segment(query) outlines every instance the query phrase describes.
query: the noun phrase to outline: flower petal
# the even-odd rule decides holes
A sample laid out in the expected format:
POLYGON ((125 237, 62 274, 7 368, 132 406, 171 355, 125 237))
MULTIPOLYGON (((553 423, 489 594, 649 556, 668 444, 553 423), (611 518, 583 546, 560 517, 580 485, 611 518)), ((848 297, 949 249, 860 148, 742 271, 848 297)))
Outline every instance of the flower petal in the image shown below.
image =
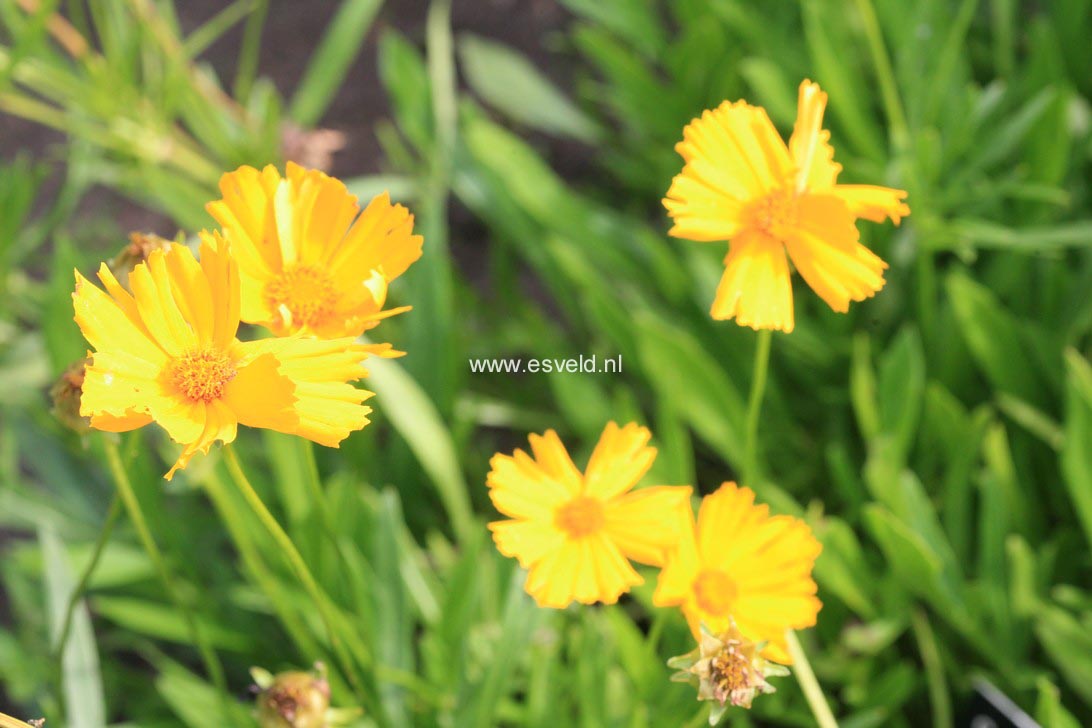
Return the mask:
POLYGON ((384 192, 372 199, 350 228, 344 238, 336 248, 330 248, 329 265, 340 285, 347 288, 359 284, 371 271, 380 270, 387 281, 391 281, 403 274, 407 268, 422 255, 423 236, 412 234, 414 217, 405 207, 399 204, 392 205, 388 193, 384 192))
POLYGON ((783 184, 792 171, 792 163, 785 145, 763 109, 740 102, 726 102, 713 111, 707 110, 684 129, 684 139, 675 148, 687 162, 681 174, 675 178, 664 202, 675 223, 670 235, 702 241, 729 239, 740 230, 742 211, 745 203, 763 196, 783 184))
POLYGON ((204 426, 199 436, 187 444, 177 460, 164 477, 170 481, 177 470, 185 468, 193 455, 199 452, 206 454, 213 443, 218 440, 228 444, 235 439, 237 432, 237 422, 233 413, 218 401, 212 401, 202 407, 204 411, 204 426))
POLYGON ((688 486, 655 486, 634 491, 608 504, 606 508, 606 533, 626 557, 648 565, 663 566, 667 552, 678 545, 681 536, 689 527, 687 522, 692 520, 690 501, 692 489, 688 486))
POLYGON ((732 239, 725 263, 725 271, 719 284, 711 311, 712 318, 720 320, 735 319, 740 324, 756 329, 772 329, 790 332, 794 329, 793 300, 791 278, 783 245, 761 233, 744 233, 732 239))
POLYGON ((583 477, 572 461, 565 447, 555 431, 551 429, 540 436, 535 434, 528 436, 534 458, 541 470, 562 485, 573 496, 580 492, 583 477))
POLYGON ((564 540, 561 547, 543 557, 530 571, 526 584, 526 591, 543 607, 565 608, 574 600, 584 604, 597 603, 614 604, 619 596, 643 581, 612 543, 603 536, 564 540))
POLYGON ((126 312, 127 308, 135 312, 135 303, 123 300, 120 304, 75 271, 75 290, 73 294, 74 318, 85 338, 97 350, 116 348, 123 350, 154 368, 162 366, 168 356, 146 329, 142 321, 134 321, 126 312))
POLYGON ((536 520, 503 520, 490 523, 489 527, 499 552, 506 556, 516 558, 522 567, 529 568, 542 560, 545 556, 561 547, 565 538, 564 534, 548 521, 536 520))
POLYGON ((234 413, 239 423, 251 427, 259 427, 286 433, 294 433, 299 427, 299 416, 295 409, 295 384, 280 371, 281 363, 274 355, 266 353, 259 356, 237 370, 236 376, 225 386, 221 402, 234 413))
POLYGON ((910 207, 903 201, 907 196, 907 191, 879 186, 863 185, 836 185, 830 192, 847 204, 851 214, 876 222, 882 222, 889 217, 896 226, 900 224, 902 217, 910 215, 910 207))
POLYGON ((832 195, 809 195, 801 196, 798 201, 798 224, 785 230, 785 244, 796 269, 812 289, 835 311, 846 312, 851 301, 861 301, 874 295, 884 284, 883 272, 888 265, 859 242, 859 234, 852 215, 842 200, 832 195))
POLYGON ((817 84, 805 79, 799 86, 797 119, 789 143, 789 151, 797 170, 797 185, 799 190, 824 190, 833 186, 842 167, 833 161, 834 150, 829 143, 830 133, 822 128, 823 116, 828 96, 817 84))
POLYGON ((584 478, 584 493, 606 501, 632 489, 650 468, 656 456, 656 449, 647 445, 651 437, 649 430, 631 422, 621 429, 615 422, 609 422, 588 462, 584 478))

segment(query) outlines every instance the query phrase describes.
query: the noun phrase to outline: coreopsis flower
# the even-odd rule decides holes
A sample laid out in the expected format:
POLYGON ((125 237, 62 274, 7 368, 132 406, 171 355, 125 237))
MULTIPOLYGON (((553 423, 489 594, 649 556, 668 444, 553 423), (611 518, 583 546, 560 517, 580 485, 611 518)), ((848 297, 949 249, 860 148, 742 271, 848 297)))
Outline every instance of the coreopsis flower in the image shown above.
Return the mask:
POLYGON ((803 520, 788 516, 769 516, 767 505, 755 505, 753 491, 728 482, 702 500, 696 525, 691 514, 684 534, 665 562, 652 600, 656 606, 680 606, 696 638, 701 636, 701 624, 717 635, 735 623, 748 640, 769 643, 763 655, 783 664, 792 663, 785 641, 785 631, 813 626, 822 604, 816 595, 817 587, 812 577, 812 569, 822 547, 803 520))
POLYGON ((235 336, 239 325, 240 291, 237 264, 221 235, 203 233, 199 263, 189 248, 178 244, 150 252, 146 261, 135 266, 129 276, 130 294, 104 263, 97 273, 106 293, 76 272, 75 320, 94 351, 84 373, 79 411, 98 430, 125 432, 156 421, 174 441, 185 445, 181 455, 165 477, 169 480, 198 451, 206 453, 214 441, 232 442, 239 424, 296 434, 331 447, 368 423, 369 407, 360 404, 372 394, 348 383, 367 374, 361 363, 370 353, 383 353, 385 346, 356 344, 352 339, 326 341, 296 337, 241 343, 235 336))
POLYGON ((403 205, 392 205, 386 192, 374 198, 361 213, 357 200, 340 181, 317 170, 309 170, 289 162, 283 178, 271 164, 260 171, 247 165, 223 176, 219 184, 223 198, 208 204, 208 212, 220 223, 238 261, 242 285, 241 320, 267 327, 279 336, 300 332, 322 338, 356 336, 377 325, 382 319, 409 310, 405 307, 384 310, 389 284, 421 256, 422 236, 412 234, 414 218, 403 205))
POLYGON ((791 331, 794 326, 792 287, 788 259, 805 281, 834 311, 847 312, 850 302, 868 299, 883 287, 886 263, 860 243, 857 218, 881 222, 889 217, 896 225, 910 213, 905 191, 877 186, 836 184, 842 166, 834 162, 829 132, 821 127, 828 95, 807 79, 799 87, 798 117, 787 147, 763 109, 743 102, 725 102, 694 120, 684 129, 684 139, 675 147, 686 163, 681 173, 675 177, 664 202, 674 222, 670 235, 698 241, 730 241, 723 275, 710 313, 715 319, 732 319, 751 328, 791 331))
POLYGON ((741 633, 731 620, 726 631, 715 635, 702 626, 697 648, 687 654, 669 659, 668 666, 680 671, 671 676, 673 681, 689 683, 698 689, 698 701, 715 701, 709 720, 710 725, 716 725, 730 705, 749 709, 756 695, 776 692, 776 688, 767 681, 767 677, 788 675, 788 669, 771 662, 762 656, 764 644, 754 642, 741 633))
POLYGON ((678 540, 689 504, 690 486, 658 486, 632 490, 652 465, 657 451, 648 445, 650 431, 633 423, 620 428, 609 422, 583 474, 577 469, 554 430, 529 437, 532 455, 517 449, 513 455, 495 454, 487 481, 495 508, 512 519, 488 524, 500 553, 517 559, 529 572, 525 587, 540 606, 562 608, 574 601, 585 603, 615 603, 621 594, 643 581, 627 559, 651 565, 662 565, 665 551, 678 540))

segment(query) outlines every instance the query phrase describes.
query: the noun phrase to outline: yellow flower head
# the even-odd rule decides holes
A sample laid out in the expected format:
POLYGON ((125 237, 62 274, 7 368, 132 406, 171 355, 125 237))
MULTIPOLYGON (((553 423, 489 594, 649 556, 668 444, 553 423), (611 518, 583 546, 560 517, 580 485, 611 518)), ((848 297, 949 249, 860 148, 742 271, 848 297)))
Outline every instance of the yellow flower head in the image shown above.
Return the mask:
POLYGON ((865 300, 883 287, 886 263, 860 243, 856 218, 881 222, 888 217, 896 224, 911 212, 905 202, 906 192, 886 187, 836 184, 842 166, 834 162, 829 132, 821 127, 827 96, 815 83, 805 80, 799 88, 798 117, 787 148, 764 110, 742 102, 725 102, 714 110, 707 110, 684 129, 684 139, 675 147, 686 162, 681 174, 675 177, 664 202, 674 222, 670 235, 700 241, 731 241, 723 275, 710 313, 717 319, 732 319, 751 328, 790 331, 794 328, 792 289, 786 253, 807 284, 835 311, 848 312, 849 302, 865 300))
POLYGON ((530 570, 525 588, 540 606, 563 608, 575 600, 584 603, 615 603, 620 595, 643 580, 626 559, 661 566, 666 550, 678 541, 689 505, 690 487, 655 486, 630 492, 655 461, 656 450, 648 445, 650 431, 633 423, 621 428, 612 422, 606 428, 583 474, 576 468, 555 432, 529 436, 533 457, 518 449, 512 456, 496 454, 487 481, 494 507, 512 519, 489 524, 500 553, 517 558, 521 566, 530 570))
POLYGON ((680 606, 696 638, 700 639, 702 626, 717 635, 729 629, 734 622, 749 641, 769 643, 763 655, 782 664, 792 663, 785 642, 785 631, 813 626, 822 604, 816 596, 817 587, 810 574, 822 547, 802 520, 787 516, 769 516, 767 505, 755 505, 753 491, 726 482, 719 490, 703 499, 696 526, 691 514, 687 530, 661 572, 653 600, 655 606, 680 606))
POLYGON ((239 424, 296 434, 331 447, 368 423, 369 407, 360 404, 372 394, 347 383, 368 374, 361 364, 369 353, 380 353, 384 347, 355 344, 352 339, 326 341, 296 337, 241 343, 235 336, 239 323, 240 295, 237 265, 221 235, 203 233, 199 263, 187 246, 175 244, 152 253, 129 274, 130 294, 104 264, 97 273, 107 292, 103 292, 77 272, 74 296, 75 320, 94 351, 83 382, 80 412, 97 429, 115 432, 129 431, 155 421, 186 448, 166 476, 169 480, 197 451, 206 452, 214 441, 232 442, 239 424))
POLYGON ((350 194, 344 184, 320 171, 306 169, 289 162, 284 178, 272 164, 259 171, 247 165, 223 176, 219 185, 224 198, 207 204, 208 212, 221 224, 238 260, 242 285, 241 320, 265 326, 278 335, 301 332, 322 338, 357 336, 378 324, 381 319, 409 310, 409 306, 384 311, 388 285, 421 256, 422 236, 412 234, 413 216, 402 205, 392 205, 386 192, 375 197, 361 213, 356 197, 350 194))

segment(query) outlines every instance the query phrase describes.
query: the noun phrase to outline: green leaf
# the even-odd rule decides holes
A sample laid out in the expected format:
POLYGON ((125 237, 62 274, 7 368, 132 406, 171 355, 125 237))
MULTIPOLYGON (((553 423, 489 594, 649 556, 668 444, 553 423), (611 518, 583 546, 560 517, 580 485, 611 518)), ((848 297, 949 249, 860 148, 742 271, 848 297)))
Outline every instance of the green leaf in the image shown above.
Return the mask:
MULTIPOLYGON (((72 616, 73 622, 62 658, 62 680, 68 725, 72 728, 105 728, 106 714, 98 651, 90 616, 85 602, 81 600, 72 616)), ((41 544, 51 630, 51 643, 59 639, 67 612, 69 598, 76 586, 63 545, 53 526, 45 524, 39 528, 39 540, 41 544)))
POLYGON ((1061 466, 1066 486, 1080 524, 1090 545, 1092 545, 1092 366, 1076 351, 1070 348, 1065 354, 1067 374, 1066 394, 1065 442, 1061 455, 1061 466))
POLYGON ((465 539, 475 527, 469 499, 469 487, 463 475, 453 439, 432 402, 413 378, 396 361, 376 358, 369 361, 369 383, 375 390, 381 416, 389 420, 409 446, 432 481, 449 517, 453 530, 460 539, 465 539))
POLYGON ((638 314, 637 333, 641 364, 649 381, 663 399, 672 401, 677 411, 701 437, 727 461, 737 466, 741 465, 743 435, 744 407, 742 396, 734 383, 729 380, 723 370, 698 341, 681 328, 671 326, 651 313, 638 314))
POLYGON ((350 66, 363 45, 375 16, 383 0, 344 0, 328 26, 322 40, 310 59, 301 81, 291 101, 290 116, 301 126, 310 127, 319 122, 344 80, 350 66))
POLYGON ((593 121, 581 111, 522 55, 510 47, 470 35, 462 35, 458 44, 462 66, 471 89, 490 105, 514 120, 534 129, 591 143, 601 135, 593 121))
POLYGON ((1056 607, 1050 607, 1040 611, 1035 624, 1035 632, 1059 673, 1066 679, 1073 691, 1079 695, 1088 707, 1092 707, 1092 633, 1066 611, 1056 607))
POLYGON ((1041 405, 1044 399, 1038 378, 1027 356, 1023 337, 1016 323, 990 290, 960 273, 952 273, 947 280, 947 288, 963 337, 977 364, 996 387, 1037 406, 1041 405))

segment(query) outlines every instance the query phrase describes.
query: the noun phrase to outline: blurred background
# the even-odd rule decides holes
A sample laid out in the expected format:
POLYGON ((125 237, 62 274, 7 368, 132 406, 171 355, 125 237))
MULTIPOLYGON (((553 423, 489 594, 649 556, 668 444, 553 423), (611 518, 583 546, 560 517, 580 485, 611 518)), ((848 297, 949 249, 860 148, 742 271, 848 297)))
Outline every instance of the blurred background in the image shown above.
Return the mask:
MULTIPOLYGON (((795 333, 776 336, 761 431, 762 476, 749 484, 774 511, 804 516, 825 544, 815 571, 825 609, 803 641, 843 726, 965 726, 982 710, 1015 725, 1078 726, 1092 724, 1092 135, 1092 1, 790 0, 759 4, 735 0, 190 1, 0 0, 0 712, 71 726, 256 726, 249 667, 298 671, 325 662, 335 706, 359 709, 352 726, 699 726, 707 715, 688 686, 669 683, 665 659, 692 646, 682 617, 650 606, 655 574, 617 607, 540 611, 522 591, 521 572, 494 550, 484 524, 495 517, 483 485, 490 455, 525 444, 527 433, 556 427, 581 466, 607 420, 649 424, 660 453, 648 483, 691 483, 706 494, 739 470, 755 332, 707 316, 727 246, 670 240, 660 199, 682 164, 672 148, 690 118, 728 98, 763 105, 787 139, 801 79, 813 78, 831 95, 826 120, 845 180, 906 188, 913 213, 899 228, 862 222, 862 239, 891 264, 885 290, 841 316, 797 285, 795 333), (364 200, 384 190, 415 212, 426 255, 392 287, 392 303, 415 306, 374 333, 409 356, 372 366, 374 423, 311 465, 299 442, 267 432, 239 433, 247 471, 312 568, 335 615, 339 649, 278 551, 233 489, 216 450, 167 483, 160 479, 176 448, 154 427, 121 436, 121 453, 152 533, 176 579, 178 602, 168 597, 104 466, 102 439, 72 416, 79 376, 61 376, 87 349, 71 319, 72 268, 88 273, 126 247, 131 231, 190 236, 213 223, 204 210, 223 171, 291 159, 330 170, 364 200), (622 374, 471 374, 468 358, 622 355, 622 374), (186 613, 210 640, 227 678, 218 686, 190 642, 186 613), (101 558, 82 589, 77 588, 101 543, 101 558)), ((750 712, 729 712, 732 725, 812 725, 797 684, 787 677, 750 712)))

